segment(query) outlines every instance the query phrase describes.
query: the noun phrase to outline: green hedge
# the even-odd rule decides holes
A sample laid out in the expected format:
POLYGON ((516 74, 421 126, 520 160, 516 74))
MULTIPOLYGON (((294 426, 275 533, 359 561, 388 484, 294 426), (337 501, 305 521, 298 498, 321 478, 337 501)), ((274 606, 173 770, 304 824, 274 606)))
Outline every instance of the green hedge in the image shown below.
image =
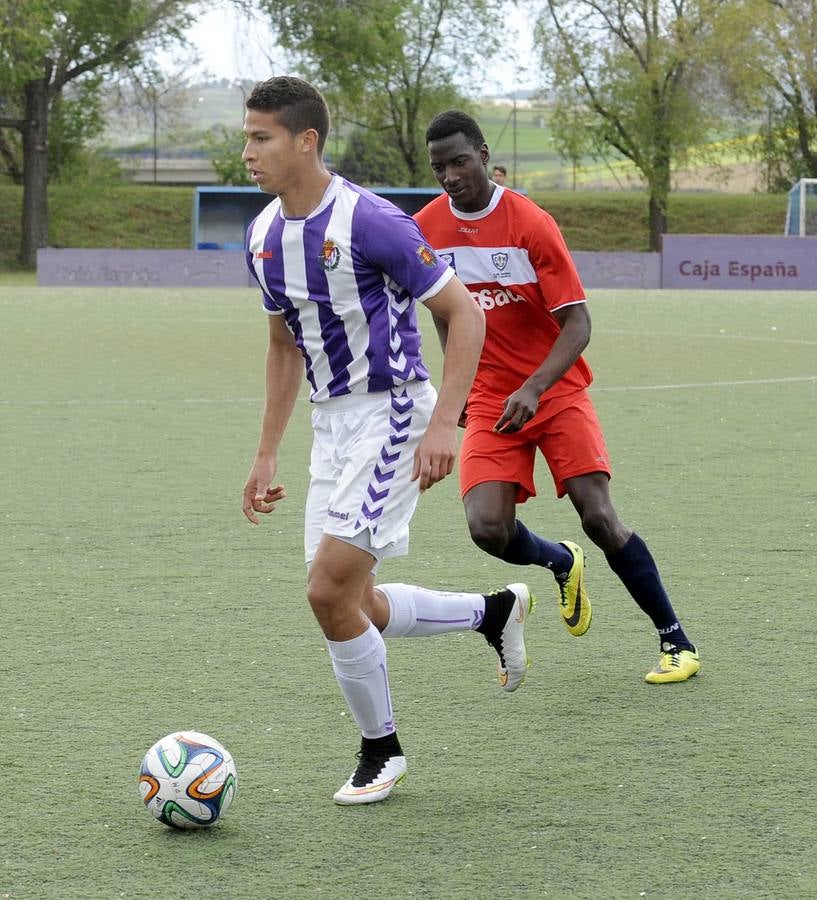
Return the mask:
MULTIPOLYGON (((54 185, 49 190, 49 242, 52 247, 92 247, 177 249, 190 247, 193 189, 186 187, 158 187, 151 185, 54 185)), ((22 189, 16 186, 0 185, 0 269, 13 267, 19 248, 22 189)))
MULTIPOLYGON (((50 190, 50 245, 59 247, 186 248, 190 246, 192 205, 194 193, 193 188, 140 185, 54 185, 50 190)), ((550 212, 559 223, 572 250, 625 250, 642 251, 647 249, 647 198, 639 192, 563 192, 532 194, 532 198, 550 212)), ((672 195, 669 207, 670 233, 735 234, 783 234, 786 205, 786 195, 701 193, 672 195)), ((0 270, 13 268, 19 245, 22 190, 17 186, 0 185, 0 270)))

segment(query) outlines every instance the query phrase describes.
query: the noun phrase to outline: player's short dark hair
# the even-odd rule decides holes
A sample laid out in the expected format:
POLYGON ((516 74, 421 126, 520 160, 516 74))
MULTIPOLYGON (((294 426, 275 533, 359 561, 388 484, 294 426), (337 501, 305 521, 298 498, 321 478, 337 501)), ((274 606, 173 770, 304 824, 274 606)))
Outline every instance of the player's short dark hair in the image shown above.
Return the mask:
POLYGON ((426 130, 425 138, 426 144, 432 141, 441 140, 461 132, 476 150, 480 150, 486 142, 483 134, 478 124, 470 115, 458 110, 449 110, 436 115, 426 130))
POLYGON ((503 175, 507 175, 507 168, 503 165, 502 165, 497 164, 492 167, 492 170, 500 171, 503 175))
POLYGON ((329 132, 330 124, 330 116, 327 104, 321 92, 308 82, 293 76, 277 76, 255 84, 246 101, 246 108, 259 111, 276 113, 278 122, 294 136, 308 129, 314 129, 318 134, 318 151, 322 152, 329 132))

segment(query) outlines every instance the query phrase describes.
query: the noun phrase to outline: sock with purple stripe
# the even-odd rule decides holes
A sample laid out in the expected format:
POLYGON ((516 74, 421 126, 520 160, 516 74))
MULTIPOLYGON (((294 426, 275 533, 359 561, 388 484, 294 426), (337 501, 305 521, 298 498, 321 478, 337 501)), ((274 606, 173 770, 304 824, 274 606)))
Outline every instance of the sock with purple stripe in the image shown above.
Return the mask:
POLYGON ((379 631, 370 623, 366 631, 351 640, 339 642, 326 640, 336 678, 363 736, 367 738, 381 738, 395 731, 388 679, 386 659, 386 646, 379 631))
POLYGON ((483 619, 485 612, 485 599, 483 595, 473 593, 436 591, 417 586, 397 583, 376 585, 377 589, 385 595, 389 603, 390 615, 389 621, 382 633, 383 637, 423 636, 475 629, 483 619))
POLYGON ((567 573, 573 564, 573 554, 561 544, 545 540, 527 529, 523 523, 516 519, 516 532, 506 546, 504 551, 500 557, 503 561, 516 565, 537 565, 551 569, 557 575, 567 573))
POLYGON ((655 562, 646 544, 637 534, 633 533, 629 540, 619 552, 606 556, 610 568, 619 578, 638 605, 651 619, 659 634, 662 643, 670 643, 681 649, 692 649, 693 645, 686 636, 674 611, 667 593, 663 585, 655 562))

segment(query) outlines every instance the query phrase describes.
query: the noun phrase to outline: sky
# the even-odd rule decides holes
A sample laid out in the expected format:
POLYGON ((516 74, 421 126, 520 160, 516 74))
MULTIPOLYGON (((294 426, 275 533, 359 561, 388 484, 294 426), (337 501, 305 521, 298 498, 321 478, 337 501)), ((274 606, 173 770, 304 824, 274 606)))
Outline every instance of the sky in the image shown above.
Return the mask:
MULTIPOLYGON (((284 52, 276 46, 274 36, 262 21, 248 21, 234 6, 216 1, 206 13, 201 14, 186 34, 193 45, 198 62, 197 74, 232 80, 263 80, 273 73, 287 71, 287 58, 284 52)), ((515 90, 537 87, 533 62, 532 29, 525 13, 517 9, 510 12, 506 21, 505 43, 514 53, 499 54, 486 68, 490 79, 486 81, 482 95, 506 95, 515 90)))

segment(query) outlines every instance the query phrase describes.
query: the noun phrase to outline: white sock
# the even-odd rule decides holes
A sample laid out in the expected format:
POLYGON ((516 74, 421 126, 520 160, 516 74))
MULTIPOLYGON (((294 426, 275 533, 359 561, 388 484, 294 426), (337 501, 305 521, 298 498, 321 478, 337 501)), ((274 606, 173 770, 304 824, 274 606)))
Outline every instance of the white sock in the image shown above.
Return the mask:
POLYGON ((485 610, 485 599, 483 595, 474 593, 436 591, 416 586, 395 583, 376 585, 377 589, 385 595, 389 603, 390 611, 389 622, 382 633, 384 637, 423 636, 474 629, 483 621, 485 610))
POLYGON ((352 640, 340 642, 326 640, 336 677, 352 714, 360 728, 364 737, 371 738, 385 737, 395 731, 386 664, 386 647, 380 632, 370 623, 367 631, 352 640))

